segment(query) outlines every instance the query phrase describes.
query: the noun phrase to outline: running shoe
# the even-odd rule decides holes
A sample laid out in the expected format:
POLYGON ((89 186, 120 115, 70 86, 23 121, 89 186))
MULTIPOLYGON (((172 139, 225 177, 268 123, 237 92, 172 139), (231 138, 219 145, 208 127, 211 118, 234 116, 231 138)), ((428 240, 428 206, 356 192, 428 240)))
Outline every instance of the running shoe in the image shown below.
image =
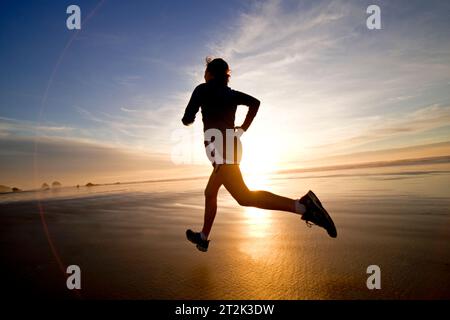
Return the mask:
POLYGON ((199 232, 195 232, 189 229, 186 232, 186 236, 189 241, 195 244, 196 244, 197 249, 203 252, 206 252, 208 249, 209 244, 209 240, 203 240, 199 232))
POLYGON ((333 220, 325 209, 317 196, 310 190, 308 193, 298 200, 302 204, 306 207, 306 212, 303 214, 301 219, 306 221, 307 225, 310 227, 314 224, 320 226, 326 230, 330 237, 335 238, 337 237, 337 232, 333 220))

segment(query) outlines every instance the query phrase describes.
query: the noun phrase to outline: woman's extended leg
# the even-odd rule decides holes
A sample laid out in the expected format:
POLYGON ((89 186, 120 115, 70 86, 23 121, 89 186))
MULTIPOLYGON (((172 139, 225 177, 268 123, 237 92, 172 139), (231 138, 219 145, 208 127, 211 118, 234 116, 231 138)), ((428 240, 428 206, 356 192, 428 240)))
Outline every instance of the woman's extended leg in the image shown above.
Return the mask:
POLYGON ((243 180, 239 165, 222 165, 219 172, 222 178, 222 182, 225 187, 241 206, 248 206, 257 207, 263 209, 287 211, 296 213, 295 200, 277 195, 266 191, 250 191, 243 180))

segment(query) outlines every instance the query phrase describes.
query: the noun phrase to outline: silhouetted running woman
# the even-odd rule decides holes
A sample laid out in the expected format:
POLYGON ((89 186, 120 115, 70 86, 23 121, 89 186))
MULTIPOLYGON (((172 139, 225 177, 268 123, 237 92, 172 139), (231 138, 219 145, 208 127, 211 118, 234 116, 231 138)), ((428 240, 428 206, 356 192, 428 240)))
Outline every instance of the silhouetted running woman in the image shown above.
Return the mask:
POLYGON ((315 194, 311 191, 297 200, 277 195, 267 191, 250 191, 244 182, 239 166, 241 155, 239 136, 249 128, 258 111, 260 104, 259 100, 251 96, 228 87, 230 72, 228 64, 222 59, 208 60, 204 76, 205 82, 196 87, 186 108, 182 121, 185 126, 193 123, 197 113, 201 107, 204 129, 205 145, 208 157, 212 163, 213 169, 205 190, 205 211, 203 228, 201 232, 195 232, 190 229, 186 231, 187 238, 196 245, 200 251, 207 251, 209 243, 208 238, 217 212, 217 196, 222 184, 240 205, 272 210, 286 211, 301 215, 301 219, 305 220, 308 225, 315 224, 325 229, 331 237, 336 237, 337 233, 333 221, 315 194), (235 127, 235 115, 238 105, 247 105, 249 109, 242 126, 235 127))

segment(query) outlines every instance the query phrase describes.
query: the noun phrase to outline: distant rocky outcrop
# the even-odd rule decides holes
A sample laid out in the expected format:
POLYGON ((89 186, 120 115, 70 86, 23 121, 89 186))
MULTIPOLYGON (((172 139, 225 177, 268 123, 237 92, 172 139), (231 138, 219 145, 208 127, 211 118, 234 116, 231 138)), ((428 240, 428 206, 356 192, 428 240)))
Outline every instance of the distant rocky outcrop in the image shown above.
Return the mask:
POLYGON ((50 188, 48 184, 47 183, 43 183, 41 187, 42 190, 49 190, 50 188))
POLYGON ((11 192, 12 190, 10 187, 2 185, 0 185, 0 193, 4 193, 11 192))
POLYGON ((90 182, 86 184, 86 187, 92 187, 97 185, 95 184, 94 184, 90 182))
POLYGON ((13 187, 12 190, 12 192, 21 192, 22 190, 16 187, 13 187))
POLYGON ((62 184, 60 182, 56 181, 55 180, 52 184, 52 188, 58 188, 62 186, 62 184))

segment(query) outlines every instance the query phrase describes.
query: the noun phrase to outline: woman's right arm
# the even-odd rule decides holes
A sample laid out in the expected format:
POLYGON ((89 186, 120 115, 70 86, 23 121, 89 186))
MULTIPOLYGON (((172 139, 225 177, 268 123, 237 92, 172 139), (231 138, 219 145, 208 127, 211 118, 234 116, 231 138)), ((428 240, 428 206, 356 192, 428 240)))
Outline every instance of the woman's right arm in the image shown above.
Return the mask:
POLYGON ((201 105, 201 84, 194 89, 189 102, 185 110, 185 111, 184 115, 182 119, 182 123, 187 126, 193 123, 195 120, 196 115, 201 105))

